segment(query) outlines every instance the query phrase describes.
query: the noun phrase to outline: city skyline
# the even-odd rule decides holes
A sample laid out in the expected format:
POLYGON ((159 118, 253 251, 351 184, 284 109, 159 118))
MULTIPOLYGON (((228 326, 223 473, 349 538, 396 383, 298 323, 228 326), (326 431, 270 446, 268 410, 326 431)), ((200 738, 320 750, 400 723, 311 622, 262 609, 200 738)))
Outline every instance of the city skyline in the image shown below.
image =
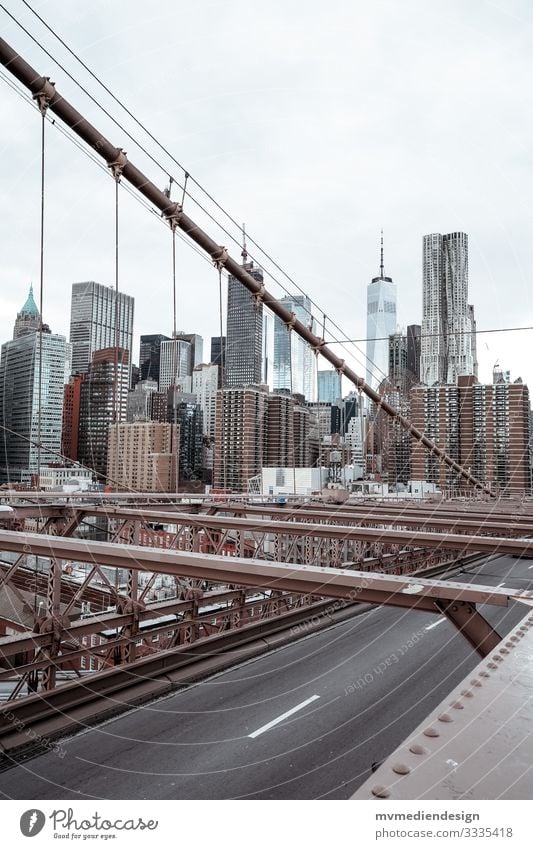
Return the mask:
MULTIPOLYGON (((532 16, 518 3, 515 17, 496 7, 487 7, 481 33, 476 12, 457 3, 421 11, 418 3, 384 4, 365 10, 357 51, 337 49, 361 23, 359 4, 341 4, 344 21, 342 31, 313 3, 309 20, 320 16, 321 52, 313 51, 318 34, 292 10, 283 9, 284 32, 298 27, 299 43, 285 54, 279 43, 279 28, 269 24, 283 13, 276 2, 251 25, 262 46, 249 69, 250 123, 236 120, 243 87, 239 60, 229 62, 219 41, 199 45, 177 37, 185 61, 216 67, 225 95, 223 110, 213 100, 209 123, 192 105, 209 97, 210 74, 193 75, 189 94, 175 93, 174 109, 169 112, 164 94, 148 82, 153 71, 140 42, 149 31, 161 40, 161 31, 140 5, 125 42, 118 37, 123 24, 118 13, 97 5, 69 16, 58 2, 49 3, 46 12, 66 40, 238 220, 246 220, 250 236, 259 241, 350 338, 364 339, 364 290, 375 263, 375 241, 382 226, 387 234, 387 263, 399 288, 399 324, 421 321, 420 237, 425 233, 461 230, 470 235, 470 292, 479 329, 533 325, 533 304, 526 272, 533 262, 529 238, 529 203, 522 174, 524 151, 528 149, 531 125, 523 109, 530 59, 517 19, 527 23, 532 16), (455 122, 449 124, 427 81, 438 90, 463 83, 461 37, 469 40, 469 94, 455 105, 455 122), (311 237, 308 210, 315 205, 317 185, 321 193, 320 208, 329 209, 318 242, 311 237), (345 102, 356 79, 365 91, 364 116, 346 114, 345 102), (307 145, 302 150, 300 118, 312 97, 313 119, 307 145), (378 44, 398 70, 394 81, 383 77, 378 44), (321 83, 308 85, 311 52, 321 71, 321 83), (131 90, 131 78, 141 71, 149 89, 131 90), (430 172, 439 192, 428 193, 424 174, 430 172), (451 25, 458 36, 452 45, 445 35, 451 25), (385 139, 385 123, 396 131, 385 139), (99 37, 103 24, 110 37, 99 37), (329 145, 335 156, 324 155, 329 145)), ((110 286, 114 276, 112 181, 53 128, 47 126, 47 187, 44 315, 49 324, 68 337, 68 320, 62 313, 67 292, 73 280, 94 279, 110 286), (59 170, 67 163, 76 176, 75 193, 59 170)), ((6 249, 0 313, 12 315, 31 279, 38 294, 38 133, 35 113, 6 85, 2 104, 8 116, 3 133, 4 161, 14 163, 5 174, 2 209, 12 228, 6 249), (23 212, 14 201, 23 174, 27 203, 23 212)), ((172 335, 170 244, 169 232, 125 193, 120 191, 120 288, 136 297, 138 314, 146 318, 145 332, 172 335)), ((178 326, 194 327, 206 340, 218 328, 218 280, 211 266, 178 240, 178 326)), ((487 381, 496 361, 530 383, 527 332, 484 335, 480 351, 480 379, 487 381)), ((5 35, 42 73, 49 73, 61 89, 99 125, 103 119, 57 67, 8 20, 5 35)), ((118 128, 111 126, 108 135, 163 185, 168 178, 142 156, 118 128)), ((222 31, 241 32, 243 24, 231 5, 222 31)), ((237 257, 241 250, 213 224, 214 236, 237 257)), ((198 32, 203 29, 200 11, 186 10, 187 23, 198 32)), ((364 377, 364 359, 350 351, 349 362, 364 377)), ((55 55, 58 44, 43 31, 41 43, 55 55)), ((166 79, 173 73, 165 55, 158 72, 166 79)), ((8 338, 9 328, 0 324, 0 338, 8 338)))

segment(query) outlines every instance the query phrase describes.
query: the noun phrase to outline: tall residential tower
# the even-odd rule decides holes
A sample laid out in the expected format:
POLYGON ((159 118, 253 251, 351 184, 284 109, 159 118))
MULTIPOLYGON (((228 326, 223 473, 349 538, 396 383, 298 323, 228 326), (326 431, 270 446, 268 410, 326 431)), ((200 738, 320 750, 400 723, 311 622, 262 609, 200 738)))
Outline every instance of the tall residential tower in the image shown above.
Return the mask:
POLYGON ((431 386, 435 384, 456 384, 460 375, 477 375, 474 308, 468 304, 468 236, 460 231, 444 235, 437 233, 426 235, 423 241, 423 311, 421 341, 421 358, 420 379, 422 383, 431 386))

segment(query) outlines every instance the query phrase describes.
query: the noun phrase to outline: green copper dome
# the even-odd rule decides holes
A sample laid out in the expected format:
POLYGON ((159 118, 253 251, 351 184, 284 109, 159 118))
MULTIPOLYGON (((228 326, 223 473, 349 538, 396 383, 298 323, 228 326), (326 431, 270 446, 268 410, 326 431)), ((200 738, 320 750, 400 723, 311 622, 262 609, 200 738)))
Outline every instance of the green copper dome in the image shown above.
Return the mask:
POLYGON ((28 296, 26 301, 20 312, 23 314, 31 316, 38 318, 40 314, 37 306, 34 299, 33 294, 33 287, 30 283, 30 288, 28 296))

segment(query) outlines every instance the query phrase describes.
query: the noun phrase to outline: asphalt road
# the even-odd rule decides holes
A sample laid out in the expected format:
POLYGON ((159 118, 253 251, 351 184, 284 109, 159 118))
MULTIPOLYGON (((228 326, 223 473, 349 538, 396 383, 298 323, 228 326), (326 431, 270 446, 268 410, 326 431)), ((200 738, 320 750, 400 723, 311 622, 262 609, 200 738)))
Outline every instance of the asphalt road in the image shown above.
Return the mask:
MULTIPOLYGON (((50 752, 22 763, 0 774, 0 797, 19 799, 227 799, 234 798, 271 799, 348 798, 369 775, 372 763, 382 761, 480 661, 466 641, 443 617, 426 613, 377 608, 226 672, 62 741, 60 753, 50 752)), ((533 561, 502 557, 471 569, 454 580, 529 589, 533 581, 533 561)), ((514 604, 511 608, 483 607, 482 611, 503 636, 526 614, 524 606, 514 604)))

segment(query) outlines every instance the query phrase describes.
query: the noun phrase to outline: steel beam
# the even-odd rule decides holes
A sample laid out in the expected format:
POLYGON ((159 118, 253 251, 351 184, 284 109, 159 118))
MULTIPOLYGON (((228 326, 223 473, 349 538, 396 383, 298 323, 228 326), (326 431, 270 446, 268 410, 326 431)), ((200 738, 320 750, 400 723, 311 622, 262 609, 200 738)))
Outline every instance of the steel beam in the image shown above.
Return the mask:
MULTIPOLYGON (((388 528, 384 529, 354 527, 350 525, 331 525, 306 522, 288 522, 281 519, 265 520, 201 515, 192 515, 181 513, 161 513, 157 515, 169 522, 177 525, 202 527, 220 530, 243 530, 267 532, 304 538, 309 537, 350 540, 360 540, 407 546, 418 546, 428 548, 440 548, 462 552, 473 552, 529 555, 533 557, 533 540, 520 538, 490 537, 473 535, 417 531, 399 531, 388 528)), ((107 508, 91 508, 94 514, 107 513, 107 508)), ((140 515, 147 518, 143 511, 134 511, 127 509, 126 514, 140 515)), ((3 535, 0 530, 0 549, 3 535)))

